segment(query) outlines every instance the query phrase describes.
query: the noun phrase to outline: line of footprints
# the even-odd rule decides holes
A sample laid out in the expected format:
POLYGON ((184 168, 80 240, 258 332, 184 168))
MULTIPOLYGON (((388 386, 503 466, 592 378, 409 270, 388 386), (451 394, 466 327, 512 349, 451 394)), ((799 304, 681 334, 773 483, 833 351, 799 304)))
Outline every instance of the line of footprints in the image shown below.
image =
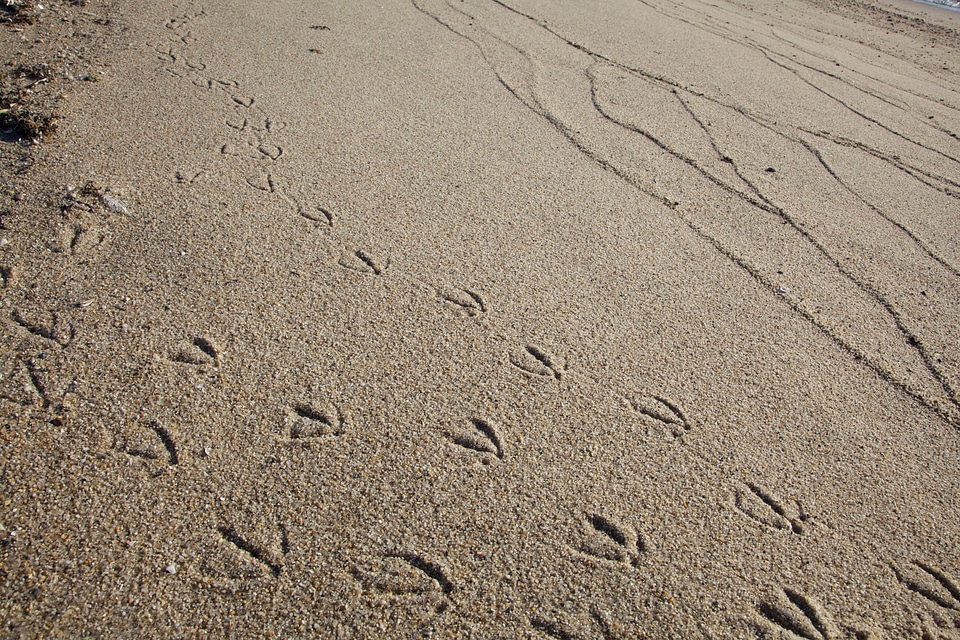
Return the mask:
MULTIPOLYGON (((454 603, 456 588, 454 577, 441 561, 406 551, 391 551, 356 564, 350 573, 360 584, 363 592, 387 597, 416 598, 440 613, 454 603)), ((633 526, 601 513, 583 513, 580 518, 580 539, 564 547, 584 561, 623 570, 639 570, 651 545, 633 526)), ((772 533, 803 536, 817 525, 798 500, 782 500, 758 485, 748 482, 733 484, 729 504, 757 526, 772 533)), ((785 587, 778 598, 761 601, 756 611, 767 624, 808 640, 827 640, 844 638, 832 616, 814 598, 785 587)), ((315 443, 335 440, 351 427, 350 418, 335 404, 307 400, 289 406, 281 420, 283 436, 289 442, 315 443)), ((245 568, 205 566, 202 571, 234 579, 278 577, 291 546, 284 529, 281 539, 270 544, 259 544, 230 524, 218 528, 222 540, 253 563, 245 568)), ((960 614, 960 583, 945 570, 919 561, 891 567, 892 573, 904 587, 948 612, 960 614)), ((164 467, 177 466, 182 458, 172 432, 156 422, 147 422, 127 431, 117 439, 117 451, 144 459, 159 468, 154 474, 161 475, 164 467)), ((477 417, 466 418, 458 425, 443 429, 444 439, 468 453, 478 455, 483 464, 508 461, 510 457, 499 425, 477 417)), ((592 611, 589 616, 572 621, 566 613, 555 619, 541 616, 531 619, 531 626, 547 636, 559 638, 622 637, 609 631, 617 626, 606 617, 592 611)), ((628 401, 637 414, 660 422, 667 431, 685 433, 691 422, 675 402, 658 396, 641 396, 628 401)), ((219 366, 223 355, 213 341, 199 337, 175 347, 170 360, 185 366, 219 366)), ((541 349, 520 349, 552 372, 556 360, 541 349)), ((557 375, 524 369, 509 361, 530 379, 553 380, 557 375)))
MULTIPOLYGON (((457 588, 454 576, 442 562, 410 551, 386 551, 381 555, 360 561, 349 571, 364 593, 421 599, 440 613, 454 604, 457 588)), ((581 539, 565 548, 585 561, 625 570, 638 570, 651 544, 632 526, 600 513, 585 513, 580 516, 581 539)), ((777 598, 760 602, 756 611, 763 621, 777 630, 809 640, 832 640, 844 637, 831 615, 813 598, 785 587, 777 598)), ((761 487, 750 482, 734 484, 729 504, 745 517, 767 531, 803 536, 815 523, 797 500, 782 501, 761 487)), ((203 572, 234 578, 279 578, 293 543, 282 525, 274 542, 263 545, 230 523, 216 529, 220 540, 259 570, 218 566, 216 561, 203 566, 203 572)), ((289 443, 331 443, 352 428, 350 419, 337 405, 312 399, 290 405, 280 420, 283 436, 289 443)), ((153 465, 154 472, 181 464, 183 458, 171 430, 153 421, 124 428, 116 438, 115 449, 153 465)), ((919 561, 891 568, 894 576, 905 588, 951 614, 960 613, 960 582, 944 570, 919 561)), ((487 464, 508 462, 510 457, 500 426, 472 416, 443 432, 444 439, 487 464)), ((278 161, 285 151, 270 142, 270 136, 284 127, 267 117, 254 121, 240 113, 225 123, 243 138, 222 146, 221 153, 266 163, 278 161)), ((607 613, 593 607, 586 616, 531 617, 531 627, 548 638, 626 638, 607 613)), ((619 396, 633 412, 680 440, 694 425, 679 404, 664 396, 652 394, 619 396)), ((530 380, 561 381, 571 373, 560 358, 535 345, 526 345, 508 354, 508 363, 530 380)), ((242 96, 236 82, 201 78, 206 65, 190 60, 170 47, 160 57, 181 67, 169 70, 180 78, 191 74, 193 83, 202 88, 225 91, 236 110, 252 108, 255 98, 242 96)), ((222 367, 222 351, 207 337, 196 337, 175 347, 169 360, 182 366, 222 367)), ((263 172, 247 181, 253 189, 276 194, 294 206, 300 215, 323 227, 333 227, 334 215, 319 205, 308 210, 281 189, 276 173, 263 172)), ((430 286, 438 300, 469 318, 478 319, 488 313, 489 305, 477 291, 430 286)), ((344 269, 375 276, 384 275, 391 262, 365 250, 346 250, 338 262, 344 269)), ((170 20, 167 25, 182 46, 191 45, 190 21, 205 15, 202 11, 170 20)), ((20 322, 27 330, 52 340, 66 340, 55 332, 56 318, 43 325, 20 322)), ((176 175, 179 181, 189 183, 199 178, 202 172, 176 175)))
MULTIPOLYGON (((285 149, 274 138, 288 127, 285 122, 258 112, 256 98, 243 92, 237 80, 207 76, 207 65, 188 54, 194 40, 191 29, 192 21, 207 15, 201 10, 169 20, 165 26, 172 32, 170 44, 157 48, 158 58, 167 64, 166 71, 177 78, 191 81, 194 86, 204 90, 221 92, 226 98, 225 104, 232 112, 222 120, 231 137, 218 148, 221 155, 254 164, 252 170, 245 179, 246 184, 254 190, 277 196, 301 216, 319 227, 332 227, 334 223, 333 214, 324 206, 303 204, 303 198, 290 194, 282 185, 275 165, 285 154, 285 149)), ((175 172, 174 179, 181 184, 194 184, 203 177, 205 171, 181 169, 175 172)), ((382 271, 380 266, 374 267, 372 259, 353 255, 367 264, 359 265, 358 270, 372 269, 378 276, 382 271)), ((330 30, 323 25, 314 25, 314 30, 330 30)))

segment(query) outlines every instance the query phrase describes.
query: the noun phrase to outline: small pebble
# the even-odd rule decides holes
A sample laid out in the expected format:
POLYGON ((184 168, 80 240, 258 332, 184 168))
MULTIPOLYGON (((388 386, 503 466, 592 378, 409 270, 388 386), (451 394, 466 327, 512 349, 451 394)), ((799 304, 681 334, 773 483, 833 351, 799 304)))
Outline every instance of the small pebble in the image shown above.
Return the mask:
POLYGON ((176 574, 178 569, 177 568, 176 564, 171 563, 165 567, 165 571, 171 575, 176 574))

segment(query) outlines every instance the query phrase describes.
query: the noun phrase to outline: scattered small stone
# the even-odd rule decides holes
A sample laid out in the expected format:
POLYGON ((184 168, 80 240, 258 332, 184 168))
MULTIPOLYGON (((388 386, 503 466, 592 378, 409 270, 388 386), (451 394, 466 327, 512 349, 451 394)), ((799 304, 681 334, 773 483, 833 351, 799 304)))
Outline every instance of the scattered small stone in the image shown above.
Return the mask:
POLYGON ((165 567, 165 571, 170 574, 173 575, 177 573, 178 569, 176 564, 171 563, 165 567))

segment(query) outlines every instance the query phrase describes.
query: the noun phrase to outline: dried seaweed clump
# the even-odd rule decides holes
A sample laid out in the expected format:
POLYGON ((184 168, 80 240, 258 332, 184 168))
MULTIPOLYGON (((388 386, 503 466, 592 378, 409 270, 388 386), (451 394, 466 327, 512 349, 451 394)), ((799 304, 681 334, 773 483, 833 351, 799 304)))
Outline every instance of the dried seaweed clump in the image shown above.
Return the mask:
POLYGON ((50 81, 52 70, 46 65, 36 65, 28 66, 20 65, 0 73, 0 128, 17 132, 23 137, 34 140, 50 134, 56 129, 57 119, 54 107, 54 101, 51 96, 44 96, 36 91, 37 87, 50 81))
POLYGON ((0 22, 9 22, 33 24, 37 21, 40 10, 36 4, 22 0, 0 0, 0 22))

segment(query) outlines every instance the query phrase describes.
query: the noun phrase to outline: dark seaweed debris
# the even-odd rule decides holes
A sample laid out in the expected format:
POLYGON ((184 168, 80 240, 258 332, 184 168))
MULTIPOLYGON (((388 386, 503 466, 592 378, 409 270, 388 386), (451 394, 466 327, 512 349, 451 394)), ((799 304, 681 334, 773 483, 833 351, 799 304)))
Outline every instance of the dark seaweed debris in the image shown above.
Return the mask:
POLYGON ((57 124, 57 118, 51 101, 42 97, 34 89, 50 81, 53 72, 47 65, 37 65, 29 66, 19 65, 0 74, 0 128, 13 132, 31 140, 38 139, 55 131, 57 124))

